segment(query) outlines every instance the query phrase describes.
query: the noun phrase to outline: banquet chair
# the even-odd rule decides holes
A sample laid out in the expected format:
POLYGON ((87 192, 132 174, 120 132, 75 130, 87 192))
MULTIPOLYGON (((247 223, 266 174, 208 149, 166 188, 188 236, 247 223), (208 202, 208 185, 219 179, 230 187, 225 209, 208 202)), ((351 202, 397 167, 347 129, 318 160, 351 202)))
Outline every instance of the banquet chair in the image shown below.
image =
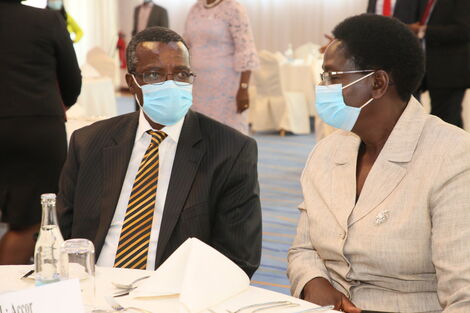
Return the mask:
POLYGON ((294 53, 294 57, 297 59, 302 59, 306 61, 307 62, 310 60, 317 58, 320 54, 319 50, 321 46, 310 42, 302 45, 295 49, 294 53))
POLYGON ((282 60, 275 54, 268 51, 261 51, 259 55, 261 67, 253 73, 256 90, 256 97, 253 102, 250 111, 250 121, 253 131, 266 131, 273 130, 280 131, 281 135, 287 131, 297 134, 306 134, 310 132, 310 126, 308 105, 304 94, 300 92, 288 92, 283 89, 280 67, 282 60))
POLYGON ((98 47, 93 47, 87 54, 86 58, 86 62, 89 64, 99 72, 101 76, 108 77, 113 81, 114 86, 116 86, 116 64, 113 58, 112 58, 102 49, 98 47))

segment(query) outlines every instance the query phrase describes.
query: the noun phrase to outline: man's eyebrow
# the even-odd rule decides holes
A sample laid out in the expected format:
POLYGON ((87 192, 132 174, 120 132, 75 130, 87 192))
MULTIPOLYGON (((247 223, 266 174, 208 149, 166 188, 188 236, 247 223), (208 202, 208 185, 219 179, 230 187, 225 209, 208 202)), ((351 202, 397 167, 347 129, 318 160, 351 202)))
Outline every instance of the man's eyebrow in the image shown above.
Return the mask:
POLYGON ((191 69, 187 66, 183 65, 178 65, 180 66, 176 66, 173 68, 180 70, 187 70, 191 69))
POLYGON ((144 71, 152 70, 156 71, 160 71, 164 70, 163 67, 154 66, 150 65, 150 66, 143 67, 144 71))

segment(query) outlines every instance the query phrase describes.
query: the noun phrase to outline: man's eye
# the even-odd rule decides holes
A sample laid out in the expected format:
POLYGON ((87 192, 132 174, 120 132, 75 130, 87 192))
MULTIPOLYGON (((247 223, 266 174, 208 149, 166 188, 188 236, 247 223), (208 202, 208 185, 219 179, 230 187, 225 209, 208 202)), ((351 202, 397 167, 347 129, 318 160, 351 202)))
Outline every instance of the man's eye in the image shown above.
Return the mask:
POLYGON ((190 77, 190 73, 188 72, 179 72, 175 75, 179 78, 186 79, 190 77))
POLYGON ((156 72, 149 72, 147 75, 149 79, 159 79, 162 75, 160 73, 156 72))

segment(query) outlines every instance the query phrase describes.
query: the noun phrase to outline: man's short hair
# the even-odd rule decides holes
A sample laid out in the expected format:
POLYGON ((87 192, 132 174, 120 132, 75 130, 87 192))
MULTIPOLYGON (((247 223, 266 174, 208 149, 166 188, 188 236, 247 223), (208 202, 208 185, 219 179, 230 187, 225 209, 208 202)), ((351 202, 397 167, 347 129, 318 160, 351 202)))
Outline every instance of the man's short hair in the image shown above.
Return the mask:
POLYGON ((425 72, 424 53, 419 41, 415 35, 411 32, 405 24, 394 18, 368 14, 354 16, 346 19, 335 27, 333 34, 336 39, 341 40, 344 46, 346 57, 350 57, 358 69, 363 69, 384 70, 390 75, 400 98, 405 101, 409 101, 412 93, 417 90, 425 72))
POLYGON ((157 26, 148 28, 136 34, 131 40, 127 48, 126 55, 128 71, 130 73, 134 73, 136 69, 137 58, 136 55, 136 49, 139 44, 143 42, 160 42, 164 43, 177 42, 181 42, 188 48, 187 44, 181 36, 175 32, 169 29, 164 27, 159 27, 157 26))

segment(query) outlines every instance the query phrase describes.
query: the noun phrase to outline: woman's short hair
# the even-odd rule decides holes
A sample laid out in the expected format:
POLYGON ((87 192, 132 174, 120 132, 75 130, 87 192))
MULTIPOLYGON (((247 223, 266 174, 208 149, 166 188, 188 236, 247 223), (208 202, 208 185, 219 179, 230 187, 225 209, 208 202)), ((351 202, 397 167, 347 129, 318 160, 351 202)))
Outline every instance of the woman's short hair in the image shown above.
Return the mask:
POLYGON ((336 26, 333 32, 334 37, 342 42, 346 56, 352 59, 358 69, 365 69, 384 70, 390 75, 399 96, 402 100, 407 101, 410 99, 412 93, 417 90, 424 75, 425 69, 423 49, 417 37, 409 30, 407 26, 398 20, 393 18, 370 14, 363 14, 348 18, 336 26))

